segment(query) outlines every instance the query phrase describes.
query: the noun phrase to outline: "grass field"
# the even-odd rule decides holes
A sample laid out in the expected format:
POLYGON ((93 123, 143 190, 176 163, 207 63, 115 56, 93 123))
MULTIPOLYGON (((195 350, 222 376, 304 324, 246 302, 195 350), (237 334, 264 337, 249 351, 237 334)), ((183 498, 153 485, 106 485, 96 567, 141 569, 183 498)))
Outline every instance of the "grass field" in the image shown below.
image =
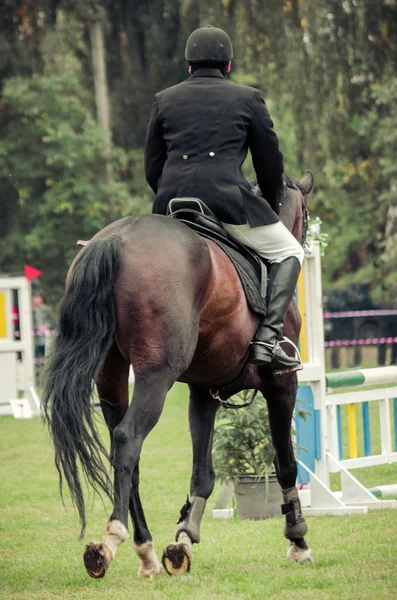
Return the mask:
MULTIPOLYGON (((180 577, 160 577, 151 582, 137 578, 138 562, 129 540, 122 546, 104 579, 95 581, 86 575, 82 561, 84 542, 78 542, 79 526, 77 516, 67 496, 64 509, 58 494, 58 484, 51 445, 39 419, 20 421, 4 416, 0 421, 0 598, 13 600, 54 599, 144 600, 215 599, 223 600, 260 599, 294 600, 299 598, 376 600, 397 598, 397 511, 378 511, 364 516, 309 518, 307 540, 313 550, 316 566, 291 564, 284 559, 288 544, 282 534, 282 519, 274 519, 260 522, 232 520, 214 521, 210 515, 217 492, 210 499, 202 525, 202 543, 195 548, 191 573, 180 577)), ((190 478, 191 450, 187 419, 187 394, 183 385, 175 385, 168 397, 162 418, 145 443, 141 465, 141 494, 147 517, 159 555, 167 543, 173 539, 180 508, 185 500, 190 478)), ((110 510, 97 498, 88 502, 88 525, 85 543, 102 537, 110 510)), ((368 486, 397 482, 397 464, 363 470, 361 480, 368 486)))

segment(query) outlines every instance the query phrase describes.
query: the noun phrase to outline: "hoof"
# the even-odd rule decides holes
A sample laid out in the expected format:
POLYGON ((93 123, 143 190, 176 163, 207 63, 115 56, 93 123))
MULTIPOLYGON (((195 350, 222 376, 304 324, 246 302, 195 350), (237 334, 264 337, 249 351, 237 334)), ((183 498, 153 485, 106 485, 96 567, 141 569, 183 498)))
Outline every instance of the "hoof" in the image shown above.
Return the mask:
POLYGON ((292 562, 301 563, 311 562, 314 566, 314 562, 312 554, 312 550, 308 547, 304 548, 300 548, 292 541, 287 553, 286 558, 292 562))
POLYGON ((167 548, 163 551, 162 562, 165 570, 169 575, 182 574, 190 571, 192 555, 190 548, 184 543, 177 542, 168 544, 167 548))
POLYGON ((105 543, 92 542, 86 546, 86 548, 83 559, 84 559, 84 563, 87 573, 93 578, 103 578, 109 566, 113 559, 113 555, 109 547, 105 543))

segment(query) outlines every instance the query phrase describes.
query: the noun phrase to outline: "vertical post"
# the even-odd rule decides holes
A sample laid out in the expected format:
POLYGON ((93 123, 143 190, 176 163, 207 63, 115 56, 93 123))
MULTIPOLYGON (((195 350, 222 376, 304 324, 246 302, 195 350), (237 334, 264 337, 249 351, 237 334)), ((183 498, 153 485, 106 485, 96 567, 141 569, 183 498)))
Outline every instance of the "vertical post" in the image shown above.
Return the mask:
POLYGON ((19 303, 19 312, 21 340, 23 343, 22 345, 24 370, 24 391, 27 396, 29 394, 29 390, 35 386, 34 362, 33 341, 31 333, 33 329, 32 324, 32 313, 31 290, 31 283, 25 278, 18 287, 19 303))
MULTIPOLYGON (((340 455, 340 442, 341 438, 339 433, 340 427, 340 406, 335 404, 331 401, 329 401, 327 395, 327 416, 329 437, 328 440, 328 445, 330 453, 335 457, 339 459, 340 455)), ((336 469, 336 465, 333 463, 328 461, 328 465, 330 472, 334 472, 336 469)))
POLYGON ((322 295, 322 282, 320 248, 319 242, 314 242, 312 249, 312 256, 308 256, 305 264, 304 273, 305 301, 305 310, 310 320, 310 326, 307 330, 307 353, 309 363, 316 365, 317 377, 312 383, 314 402, 315 418, 317 423, 316 430, 317 443, 316 474, 325 485, 329 488, 329 472, 326 454, 329 448, 330 430, 327 416, 325 369, 324 334, 322 295))
POLYGON ((397 398, 394 398, 393 401, 393 413, 394 431, 394 451, 397 452, 397 398))
POLYGON ((12 290, 8 287, 6 282, 0 284, 0 383, 0 415, 9 414, 9 401, 18 397, 17 394, 17 376, 16 353, 7 346, 13 343, 13 332, 11 314, 12 316, 12 290))
POLYGON ((338 452, 339 456, 338 458, 339 460, 343 460, 343 431, 342 427, 341 410, 341 406, 337 405, 336 409, 337 413, 337 425, 338 447, 338 452))
POLYGON ((6 293, 4 292, 0 292, 0 338, 7 338, 7 321, 6 300, 6 293))
POLYGON ((348 405, 348 426, 349 448, 349 457, 350 459, 358 457, 357 442, 357 433, 356 418, 355 405, 356 404, 352 403, 348 405))
POLYGON ((304 280, 304 269, 308 261, 304 262, 298 279, 297 288, 298 305, 299 309, 301 318, 301 328, 299 342, 299 347, 301 358, 303 363, 308 363, 307 346, 307 331, 305 303, 304 280))
MULTIPOLYGON (((299 460, 314 473, 316 453, 315 438, 314 398, 311 385, 300 385, 298 386, 295 423, 296 431, 297 456, 299 460), (305 420, 300 418, 297 413, 298 409, 302 409, 310 413, 305 420)), ((307 319, 305 303, 304 272, 308 261, 304 261, 298 280, 297 287, 297 298, 298 306, 301 318, 301 328, 299 340, 299 347, 302 363, 304 364, 308 362, 307 347, 307 319)), ((300 483, 307 483, 309 479, 307 471, 298 464, 298 479, 300 483)))
POLYGON ((363 402, 362 405, 363 430, 364 440, 364 456, 371 456, 371 446, 370 429, 369 406, 369 402, 363 402))
MULTIPOLYGON (((298 459, 313 472, 315 471, 316 448, 316 433, 315 428, 316 424, 314 414, 314 396, 310 385, 299 385, 297 394, 296 411, 302 409, 310 413, 305 420, 299 417, 298 413, 296 412, 295 422, 296 426, 296 443, 298 447, 297 452, 298 459)), ((298 477, 300 483, 308 483, 309 479, 307 471, 298 464, 298 477)))
POLYGON ((390 462, 391 448, 391 420, 389 400, 386 396, 386 389, 385 391, 385 397, 379 401, 380 423, 381 451, 381 452, 385 459, 385 462, 390 462))
POLYGON ((13 333, 12 310, 12 290, 8 288, 1 288, 0 291, 0 340, 6 340, 10 341, 13 340, 13 333))

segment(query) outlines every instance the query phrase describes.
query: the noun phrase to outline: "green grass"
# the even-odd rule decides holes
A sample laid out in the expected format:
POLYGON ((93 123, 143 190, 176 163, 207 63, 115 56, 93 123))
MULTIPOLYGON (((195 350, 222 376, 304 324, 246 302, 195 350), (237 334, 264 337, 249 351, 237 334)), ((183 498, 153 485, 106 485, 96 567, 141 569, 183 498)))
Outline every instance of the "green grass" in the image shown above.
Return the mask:
MULTIPOLYGON (((58 483, 50 442, 38 419, 21 421, 5 417, 0 419, 0 598, 15 600, 54 599, 147 600, 267 599, 290 600, 305 598, 324 599, 391 599, 396 597, 397 577, 396 511, 381 511, 362 516, 309 518, 307 540, 313 550, 316 566, 290 564, 284 559, 288 545, 282 534, 282 519, 274 519, 260 522, 232 520, 216 521, 210 516, 217 491, 210 499, 202 525, 202 542, 195 547, 191 573, 180 577, 158 577, 153 582, 137 579, 138 560, 129 541, 122 545, 104 580, 93 580, 86 575, 82 561, 84 543, 78 540, 79 528, 78 519, 67 495, 64 509, 58 494, 58 483)), ((173 539, 180 510, 188 492, 191 464, 191 448, 188 430, 186 389, 177 384, 170 393, 160 422, 145 442, 141 466, 141 493, 147 519, 159 554, 167 543, 173 539)), ((102 537, 110 510, 109 504, 91 499, 88 503, 88 525, 85 542, 102 537)), ((397 465, 365 469, 366 485, 397 483, 397 465)))

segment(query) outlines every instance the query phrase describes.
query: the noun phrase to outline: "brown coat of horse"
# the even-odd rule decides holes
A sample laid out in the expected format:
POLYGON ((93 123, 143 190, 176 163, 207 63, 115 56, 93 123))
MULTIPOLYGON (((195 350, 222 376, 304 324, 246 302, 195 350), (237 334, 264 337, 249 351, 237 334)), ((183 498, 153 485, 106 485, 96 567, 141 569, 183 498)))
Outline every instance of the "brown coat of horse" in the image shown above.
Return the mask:
MULTIPOLYGON (((176 380, 188 383, 190 390, 189 418, 193 449, 193 469, 190 488, 190 499, 182 509, 183 519, 176 535, 176 543, 168 546, 163 553, 163 565, 170 574, 191 568, 192 544, 200 541, 200 523, 206 501, 213 490, 215 475, 212 467, 211 452, 215 415, 221 403, 211 395, 211 389, 232 384, 229 393, 252 388, 259 389, 266 398, 275 453, 275 467, 281 489, 295 499, 296 466, 291 439, 291 423, 297 388, 296 373, 275 377, 270 369, 247 364, 248 349, 260 318, 248 309, 240 280, 231 262, 217 245, 200 237, 182 223, 159 215, 123 218, 100 231, 78 255, 69 270, 66 294, 60 307, 58 332, 47 370, 43 400, 46 417, 54 443, 58 470, 64 475, 85 528, 85 508, 79 473, 78 458, 85 477, 95 488, 104 490, 113 500, 113 510, 102 542, 88 544, 84 558, 87 571, 93 578, 104 575, 119 545, 128 538, 128 511, 133 521, 135 549, 141 560, 140 575, 149 576, 161 572, 162 567, 156 555, 139 496, 139 460, 143 441, 160 417, 167 393, 176 380), (114 470, 114 486, 110 482, 101 458, 104 448, 95 428, 91 398, 92 380, 96 382, 103 412, 111 437, 111 458, 114 470), (128 397, 128 376, 131 363, 134 369, 135 383, 131 403, 128 397)), ((280 217, 299 240, 302 234, 302 192, 289 189, 287 201, 281 208, 280 217)), ((285 534, 291 541, 288 557, 297 561, 309 559, 310 551, 303 538, 306 528, 301 513, 297 523, 287 522, 285 534)), ((285 333, 295 344, 299 341, 300 319, 296 305, 292 302, 286 318, 285 333)), ((311 173, 300 188, 308 193, 312 185, 311 173)))

